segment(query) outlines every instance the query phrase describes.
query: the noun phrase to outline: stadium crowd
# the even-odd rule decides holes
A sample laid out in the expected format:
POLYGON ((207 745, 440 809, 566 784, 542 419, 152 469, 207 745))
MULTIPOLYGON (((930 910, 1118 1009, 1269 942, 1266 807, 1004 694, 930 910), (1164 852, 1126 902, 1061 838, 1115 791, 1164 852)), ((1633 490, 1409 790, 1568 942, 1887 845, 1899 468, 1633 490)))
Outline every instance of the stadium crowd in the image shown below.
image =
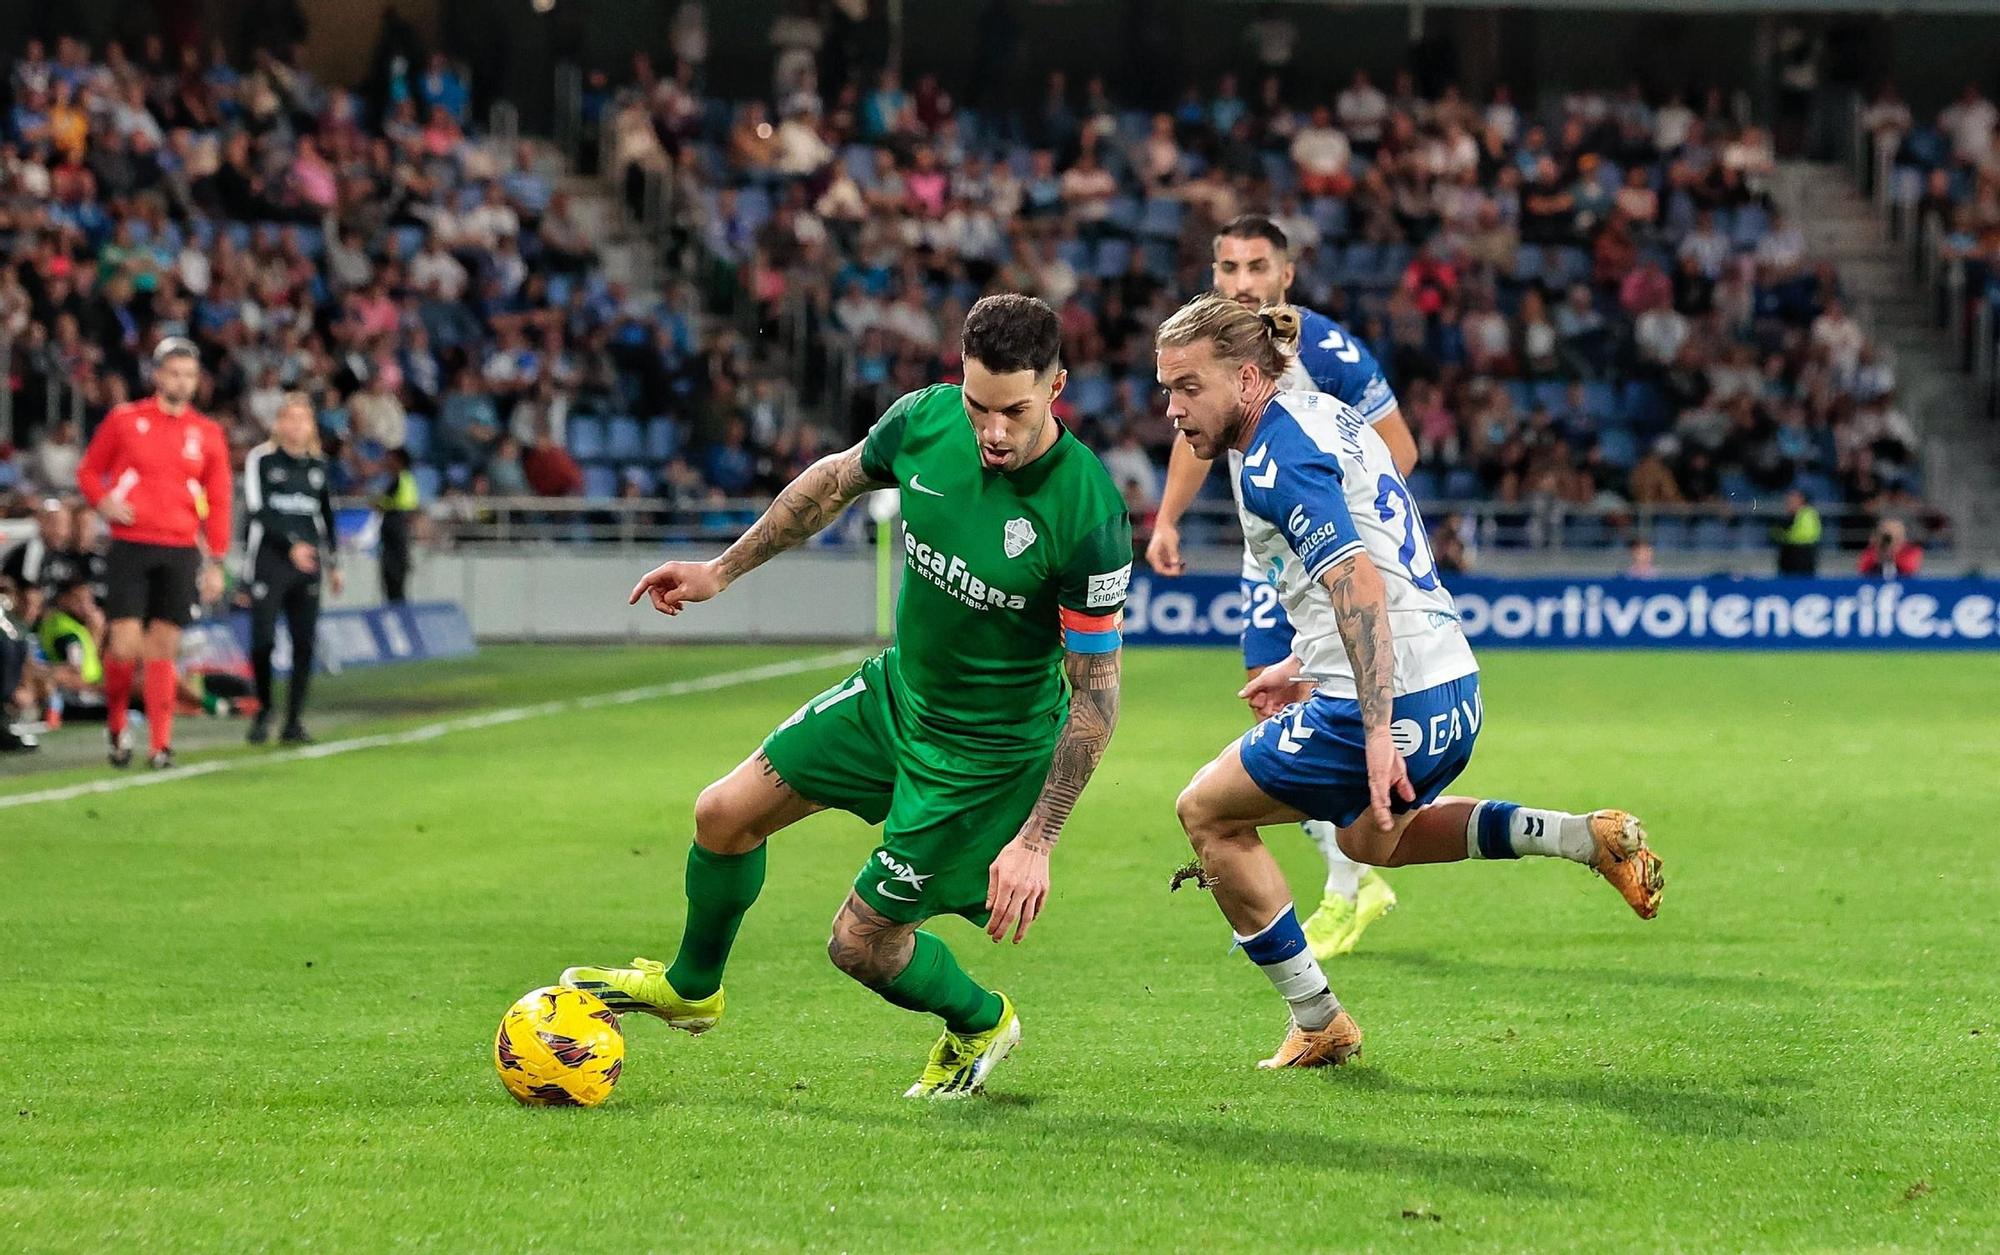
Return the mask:
MULTIPOLYGON (((378 100, 317 82, 280 49, 234 64, 218 50, 30 45, 13 64, 0 168, 0 329, 12 354, 17 443, 0 461, 0 490, 64 491, 86 435, 49 398, 81 397, 85 429, 111 405, 145 390, 145 348, 167 333, 193 336, 211 367, 203 408, 225 422, 237 454, 263 436, 285 391, 313 396, 341 492, 365 492, 407 446, 425 496, 445 518, 470 517, 480 496, 629 496, 685 510, 771 489, 912 385, 953 374, 957 318, 994 286, 1041 294, 1061 311, 1072 378, 1063 413, 1112 464, 1142 521, 1156 499, 1168 432, 1151 401, 1149 328, 1205 279, 1209 233, 1240 210, 1268 209, 1295 242, 1295 298, 1343 320, 1381 359, 1425 455, 1413 486, 1425 500, 1497 501, 1535 519, 1578 506, 1737 505, 1797 488, 1813 499, 1924 519, 1911 422, 1896 406, 1895 370, 1843 308, 1838 278, 1769 201, 1774 158, 1767 132, 1730 115, 1719 93, 1651 100, 1636 87, 1527 104, 1420 92, 1408 73, 1381 87, 1362 72, 1331 98, 1292 102, 1275 78, 1190 85, 1172 109, 1147 113, 1055 72, 1032 108, 972 111, 929 74, 907 88, 892 70, 820 90, 817 31, 790 17, 773 30, 775 76, 767 100, 704 97, 693 62, 659 75, 642 54, 617 92, 596 75, 585 102, 627 187, 671 170, 675 223, 741 287, 755 325, 710 316, 689 279, 647 296, 612 282, 541 150, 477 139, 465 77, 442 55, 394 68, 378 100), (802 331, 823 392, 843 400, 845 432, 804 424, 788 363, 763 347, 788 318, 802 331)), ((1667 543, 1703 544, 1700 525, 1667 543)))

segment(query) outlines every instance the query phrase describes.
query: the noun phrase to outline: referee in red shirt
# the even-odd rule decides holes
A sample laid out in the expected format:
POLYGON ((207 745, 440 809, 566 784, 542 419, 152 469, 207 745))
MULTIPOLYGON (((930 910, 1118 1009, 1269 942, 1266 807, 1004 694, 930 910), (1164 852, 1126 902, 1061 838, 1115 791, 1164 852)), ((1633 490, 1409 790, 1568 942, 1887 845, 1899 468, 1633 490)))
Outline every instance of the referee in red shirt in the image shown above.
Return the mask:
POLYGON ((112 408, 94 434, 78 469, 78 485, 85 499, 109 522, 112 539, 106 568, 108 640, 104 669, 112 766, 125 768, 133 757, 126 719, 138 664, 144 663, 143 699, 150 733, 149 765, 158 770, 173 766, 171 743, 180 639, 197 599, 213 602, 222 592, 221 560, 229 548, 232 489, 227 444, 220 427, 190 406, 200 380, 199 351, 190 340, 169 336, 153 350, 155 395, 112 408))

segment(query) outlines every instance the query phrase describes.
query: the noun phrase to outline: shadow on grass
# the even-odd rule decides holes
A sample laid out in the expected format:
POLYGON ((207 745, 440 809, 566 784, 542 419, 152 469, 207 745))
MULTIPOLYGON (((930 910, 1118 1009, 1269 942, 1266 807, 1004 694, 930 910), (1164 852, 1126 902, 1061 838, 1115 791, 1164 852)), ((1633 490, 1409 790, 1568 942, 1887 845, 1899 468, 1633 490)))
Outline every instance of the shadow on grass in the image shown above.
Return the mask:
MULTIPOLYGON (((1499 1151, 1457 1152, 1412 1144, 1302 1130, 1298 1124, 1252 1127, 1242 1118, 1224 1119, 1205 1105, 1189 1106, 1186 1120, 1152 1118, 1142 1114, 1069 1108, 1059 1096, 1012 1093, 942 1104, 911 1103, 886 1111, 814 1103, 768 1104, 748 1095, 711 1098, 713 1105, 751 1109, 763 1115, 782 1106, 787 1115, 886 1138, 907 1135, 936 1139, 962 1133, 968 1147, 990 1147, 997 1136, 1012 1144, 1034 1144, 1040 1153, 1072 1154, 1085 1158, 1183 1158, 1208 1162, 1225 1159, 1259 1171, 1287 1162, 1304 1170, 1338 1172, 1400 1180, 1444 1180, 1497 1197, 1587 1198, 1589 1188, 1548 1180, 1541 1165, 1523 1156, 1499 1151)), ((1325 1083, 1331 1088, 1341 1083, 1330 1073, 1325 1083)))
POLYGON ((1610 978, 1632 986, 1694 990, 1711 997, 1721 991, 1760 996, 1785 995, 1813 997, 1813 990, 1804 982, 1718 971, 1672 971, 1653 966, 1607 967, 1590 963, 1562 966, 1542 965, 1449 958, 1421 951, 1365 950, 1341 959, 1343 963, 1392 967, 1443 980, 1472 980, 1494 978, 1555 982, 1573 989, 1580 984, 1596 985, 1610 978))
MULTIPOLYGON (((1430 1084, 1409 1081, 1375 1067, 1355 1071, 1354 1083, 1384 1097, 1402 1096, 1449 1100, 1458 1104, 1506 1104, 1510 1111, 1464 1110, 1460 1115, 1485 1119, 1508 1114, 1521 1115, 1521 1108, 1555 1101, 1620 1117, 1656 1133, 1680 1136, 1719 1137, 1735 1140, 1801 1140, 1819 1135, 1822 1130, 1816 1114, 1792 1100, 1794 1091, 1811 1091, 1812 1083, 1796 1077, 1766 1076, 1745 1079, 1740 1087, 1716 1088, 1688 1078, 1635 1078, 1607 1069, 1597 1074, 1543 1072, 1519 1076, 1502 1085, 1430 1084)), ((1587 1112, 1579 1109, 1576 1120, 1586 1120, 1587 1112)))

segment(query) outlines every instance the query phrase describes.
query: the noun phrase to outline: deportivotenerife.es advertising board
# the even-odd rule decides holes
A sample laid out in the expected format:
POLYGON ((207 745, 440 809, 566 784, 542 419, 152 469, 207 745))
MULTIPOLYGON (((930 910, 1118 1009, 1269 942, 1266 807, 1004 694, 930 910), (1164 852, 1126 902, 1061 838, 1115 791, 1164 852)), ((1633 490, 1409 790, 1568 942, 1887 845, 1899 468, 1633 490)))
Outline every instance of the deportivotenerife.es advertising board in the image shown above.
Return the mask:
MULTIPOLYGON (((1885 582, 1850 579, 1634 579, 1461 577, 1447 580, 1468 638, 1476 646, 1575 648, 2000 650, 2000 579, 1950 579, 1885 582)), ((1168 579, 1135 571, 1127 601, 1124 636, 1130 644, 1232 644, 1242 630, 1246 608, 1240 582, 1233 576, 1199 575, 1168 579)), ((1270 614, 1269 593, 1251 599, 1249 614, 1270 614)))

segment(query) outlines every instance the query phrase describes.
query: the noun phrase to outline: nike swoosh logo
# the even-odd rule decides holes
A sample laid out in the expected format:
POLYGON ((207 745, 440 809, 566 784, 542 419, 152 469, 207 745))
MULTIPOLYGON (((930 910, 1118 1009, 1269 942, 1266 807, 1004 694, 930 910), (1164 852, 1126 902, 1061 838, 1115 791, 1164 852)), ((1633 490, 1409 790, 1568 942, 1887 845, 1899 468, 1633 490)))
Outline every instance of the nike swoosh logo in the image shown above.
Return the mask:
POLYGON ((918 475, 913 475, 910 484, 911 489, 917 492, 942 498, 945 494, 936 490, 923 486, 918 475))
POLYGON ((879 894, 885 897, 907 902, 917 902, 918 898, 895 894, 889 892, 886 884, 878 884, 877 889, 879 894))

